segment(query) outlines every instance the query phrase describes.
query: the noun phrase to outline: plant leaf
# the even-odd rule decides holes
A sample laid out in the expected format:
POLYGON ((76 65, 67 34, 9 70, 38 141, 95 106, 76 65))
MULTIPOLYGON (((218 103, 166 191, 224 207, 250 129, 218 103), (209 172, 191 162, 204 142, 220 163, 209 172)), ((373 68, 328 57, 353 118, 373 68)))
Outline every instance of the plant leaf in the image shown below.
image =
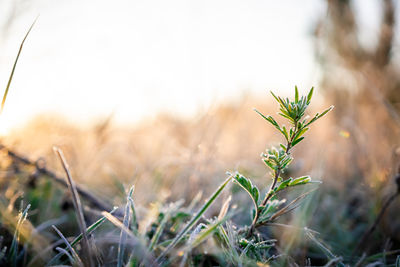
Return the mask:
POLYGON ((303 137, 301 137, 292 142, 292 147, 299 143, 300 142, 305 138, 303 137))
POLYGON ((311 100, 313 95, 314 88, 313 86, 310 90, 309 94, 308 92, 307 100, 307 104, 309 104, 311 100))
POLYGON ((214 201, 220 194, 225 187, 232 178, 231 174, 219 187, 210 198, 202 207, 197 213, 176 236, 168 246, 160 255, 156 260, 159 264, 165 255, 181 241, 188 232, 198 221, 205 212, 211 205, 214 201))
POLYGON ((311 181, 311 180, 310 176, 301 176, 303 177, 299 177, 292 180, 289 184, 289 186, 293 186, 303 184, 305 184, 311 181))
POLYGON ((289 185, 293 180, 293 178, 290 178, 286 180, 281 183, 275 190, 275 192, 278 192, 289 186, 289 185))
POLYGON ((258 206, 259 195, 259 191, 257 187, 254 185, 252 183, 249 179, 238 173, 234 176, 234 182, 244 189, 250 196, 251 197, 256 210, 257 210, 258 206))

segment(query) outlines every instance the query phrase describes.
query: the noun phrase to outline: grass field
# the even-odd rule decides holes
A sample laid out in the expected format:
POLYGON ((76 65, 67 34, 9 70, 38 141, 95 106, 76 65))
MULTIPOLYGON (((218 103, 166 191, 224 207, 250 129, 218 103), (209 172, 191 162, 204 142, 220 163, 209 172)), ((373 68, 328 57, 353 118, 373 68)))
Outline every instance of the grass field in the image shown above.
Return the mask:
MULTIPOLYGON (((189 265, 270 266, 332 266, 399 265, 398 227, 396 170, 391 168, 396 154, 377 159, 373 156, 351 163, 351 148, 356 145, 348 129, 337 127, 333 116, 327 116, 315 122, 305 139, 288 154, 294 158, 293 163, 286 168, 276 186, 284 183, 288 177, 300 177, 307 173, 315 183, 293 187, 276 193, 265 202, 269 212, 253 231, 249 231, 254 215, 254 201, 263 208, 262 199, 267 196, 277 169, 269 170, 259 155, 265 148, 282 142, 282 133, 252 110, 255 106, 261 113, 275 116, 278 105, 271 96, 267 105, 249 97, 238 103, 225 104, 191 120, 162 115, 134 127, 115 126, 110 118, 83 128, 58 118, 40 117, 25 127, 3 138, 1 189, 1 264, 18 266, 65 265, 145 266, 152 265, 183 266, 189 265), (377 222, 386 200, 394 194, 393 201, 377 222), (365 234, 375 221, 377 227, 369 234, 365 234), (253 186, 258 186, 257 198, 252 190, 253 186), (67 181, 66 170, 71 174, 71 181, 67 181), (61 148, 54 153, 53 145, 61 148), (70 165, 65 170, 61 162, 70 165)), ((311 105, 312 110, 306 113, 312 115, 317 108, 311 105)), ((273 153, 261 157, 270 160, 273 153)), ((281 125, 285 122, 283 117, 277 121, 281 125)), ((371 148, 362 142, 366 151, 371 148)))
MULTIPOLYGON (((400 266, 400 148, 399 144, 400 124, 398 108, 376 90, 374 95, 359 91, 330 91, 325 87, 307 90, 295 88, 290 99, 274 93, 262 96, 248 94, 236 101, 220 103, 191 117, 182 117, 161 113, 134 125, 117 124, 112 116, 84 125, 79 125, 59 115, 44 114, 0 138, 0 266, 371 266, 400 266)), ((22 49, 31 27, 22 42, 4 93, 0 114, 7 105, 7 97, 22 49)), ((375 79, 382 82, 385 77, 380 71, 375 79)))

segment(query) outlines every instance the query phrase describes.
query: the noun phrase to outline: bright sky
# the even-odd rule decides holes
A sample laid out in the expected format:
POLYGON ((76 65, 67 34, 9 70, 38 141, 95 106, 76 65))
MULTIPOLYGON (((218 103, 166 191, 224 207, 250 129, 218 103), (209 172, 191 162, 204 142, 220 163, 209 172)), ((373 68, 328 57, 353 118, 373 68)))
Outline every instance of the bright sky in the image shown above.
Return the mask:
POLYGON ((256 0, 118 0, 114 1, 92 0, 79 0, 45 1, 35 1, 17 21, 6 41, 2 43, 0 55, 0 82, 5 85, 20 42, 34 18, 40 13, 39 19, 27 41, 18 65, 3 116, 0 120, 0 131, 4 132, 43 112, 55 112, 65 114, 77 121, 83 122, 101 116, 106 116, 114 112, 116 120, 120 122, 135 122, 146 116, 162 111, 170 111, 182 114, 192 114, 200 108, 205 108, 215 101, 221 101, 239 96, 244 90, 261 94, 267 90, 288 91, 296 84, 305 90, 318 83, 318 68, 313 59, 312 26, 325 11, 324 1, 317 0, 291 1, 256 0))

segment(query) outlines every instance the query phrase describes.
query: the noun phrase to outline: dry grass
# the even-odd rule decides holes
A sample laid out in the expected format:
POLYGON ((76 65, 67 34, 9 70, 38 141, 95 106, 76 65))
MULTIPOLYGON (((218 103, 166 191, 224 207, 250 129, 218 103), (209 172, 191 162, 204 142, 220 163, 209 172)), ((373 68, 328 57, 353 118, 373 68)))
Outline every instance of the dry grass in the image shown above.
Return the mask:
MULTIPOLYGON (((164 114, 134 126, 117 125, 108 119, 84 126, 79 126, 58 117, 40 116, 24 127, 3 138, 2 143, 34 159, 44 157, 48 168, 63 172, 52 150, 53 145, 61 147, 66 155, 75 181, 115 205, 122 205, 126 202, 125 188, 135 184, 135 202, 140 203, 136 209, 142 225, 152 217, 146 208, 151 203, 161 203, 183 199, 188 205, 201 191, 203 197, 211 194, 224 178, 227 170, 233 171, 238 170, 252 178, 256 184, 263 186, 270 181, 259 155, 268 145, 278 144, 279 136, 253 110, 254 106, 265 114, 275 114, 276 105, 260 102, 258 98, 249 96, 242 101, 220 105, 191 119, 183 119, 164 114)), ((318 190, 290 215, 286 215, 279 221, 293 226, 283 228, 279 225, 268 227, 268 231, 278 238, 283 253, 289 253, 298 262, 310 256, 310 248, 314 241, 308 238, 302 227, 307 226, 321 233, 316 237, 337 255, 344 255, 347 260, 356 244, 358 236, 372 223, 386 196, 393 192, 392 170, 400 158, 394 141, 398 128, 383 107, 360 106, 360 125, 345 120, 338 121, 329 116, 315 124, 307 139, 294 151, 295 161, 287 175, 311 174, 314 179, 324 181, 318 190), (384 127, 376 127, 376 122, 369 119, 373 109, 375 118, 379 117, 384 127)), ((399 225, 393 222, 397 216, 398 200, 389 209, 378 228, 378 237, 382 240, 372 244, 372 251, 380 251, 385 239, 382 235, 389 237, 393 244, 392 249, 397 248, 400 237, 399 225)), ((251 205, 246 195, 234 193, 231 205, 245 208, 251 205)), ((13 163, 2 157, 3 170, 11 169, 13 163)), ((220 205, 213 205, 207 215, 218 215, 220 205)), ((237 189, 231 188, 231 192, 225 190, 219 204, 237 189)), ((20 191, 16 187, 9 187, 8 195, 12 196, 20 191)), ((3 172, 2 185, 7 184, 6 172, 3 172)), ((245 217, 235 216, 234 221, 246 221, 245 217)), ((317 255, 313 262, 319 262, 317 255)), ((316 104, 312 109, 320 109, 316 104)))

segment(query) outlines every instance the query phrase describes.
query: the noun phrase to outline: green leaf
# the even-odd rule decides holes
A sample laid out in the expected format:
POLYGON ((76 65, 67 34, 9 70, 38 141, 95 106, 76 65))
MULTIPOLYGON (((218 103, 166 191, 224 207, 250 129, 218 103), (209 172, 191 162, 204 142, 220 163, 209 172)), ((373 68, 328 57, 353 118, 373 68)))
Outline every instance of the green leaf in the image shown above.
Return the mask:
POLYGON ((293 178, 290 178, 286 180, 281 183, 275 190, 275 192, 278 192, 289 186, 289 185, 293 180, 293 178))
POLYGON ((306 127, 302 129, 300 128, 302 130, 297 131, 296 135, 294 137, 293 141, 295 141, 310 129, 306 127))
POLYGON ((285 126, 282 127, 283 134, 288 142, 289 139, 289 136, 287 130, 285 126))
POLYGON ((310 182, 311 180, 310 176, 303 176, 292 180, 289 184, 289 186, 293 186, 297 185, 306 184, 310 182))
POLYGON ((157 228, 155 233, 152 238, 150 242, 149 248, 149 251, 152 251, 154 247, 157 243, 158 242, 161 235, 164 230, 167 223, 170 217, 170 210, 168 210, 164 216, 162 220, 157 228))
POLYGON ((325 115, 335 107, 333 106, 331 106, 319 115, 318 119, 324 116, 325 115))
POLYGON ((285 152, 287 148, 285 145, 281 144, 280 145, 280 146, 285 152))
POLYGON ((283 158, 281 162, 280 163, 280 168, 283 170, 284 169, 292 162, 293 158, 289 156, 288 156, 284 158, 283 158))
POLYGON ((283 113, 278 113, 278 115, 279 115, 287 119, 288 119, 293 123, 294 122, 292 118, 288 115, 286 115, 286 114, 282 112, 283 113))
POLYGON ((273 116, 269 116, 267 117, 257 110, 255 109, 253 110, 256 112, 266 120, 269 122, 276 128, 281 132, 283 133, 282 130, 279 125, 272 117, 273 116))
POLYGON ((273 200, 268 202, 266 206, 265 207, 261 207, 263 208, 260 214, 259 222, 260 221, 266 221, 272 214, 274 212, 284 203, 287 201, 285 199, 279 200, 275 199, 273 200))
MULTIPOLYGON (((283 134, 287 141, 289 139, 286 128, 284 126, 283 129, 282 129, 272 116, 268 116, 268 117, 265 116, 261 113, 258 110, 254 109, 257 113, 274 126, 277 130, 283 134)), ((292 120, 289 116, 288 118, 291 120, 292 120)))
POLYGON ((303 127, 303 123, 299 121, 297 124, 298 128, 298 129, 302 129, 306 127, 303 127))
MULTIPOLYGON (((103 216, 98 220, 87 228, 86 231, 87 235, 91 234, 94 230, 96 230, 105 220, 106 222, 106 218, 103 216)), ((78 242, 82 240, 83 236, 83 234, 81 233, 71 242, 71 246, 74 247, 78 242)), ((113 213, 118 209, 116 208, 115 208, 110 212, 111 214, 113 213)))
POLYGON ((268 121, 268 118, 265 116, 260 112, 256 109, 254 109, 254 111, 264 118, 264 119, 268 121))
POLYGON ((267 119, 270 123, 276 127, 279 131, 282 131, 279 125, 272 116, 268 116, 267 119))
POLYGON ((253 194, 252 194, 255 201, 258 203, 259 197, 259 191, 257 187, 255 186, 253 186, 252 191, 253 194))
POLYGON ((264 163, 270 168, 273 170, 276 170, 277 169, 277 165, 275 163, 268 159, 263 159, 264 163))
POLYGON ((310 90, 309 94, 308 92, 307 100, 307 104, 310 104, 311 99, 312 99, 314 88, 313 86, 310 90))
POLYGON ((271 95, 275 98, 278 103, 281 104, 281 100, 271 91, 270 90, 271 95))
POLYGON ((209 237, 216 231, 218 227, 224 223, 229 217, 228 216, 224 216, 222 219, 218 220, 212 224, 208 225, 207 228, 202 230, 196 237, 188 247, 186 247, 187 252, 188 251, 192 251, 191 250, 199 245, 205 240, 209 237))
POLYGON ((317 120, 325 115, 334 108, 334 106, 330 106, 330 107, 321 113, 322 114, 317 113, 313 118, 314 119, 310 119, 312 120, 306 124, 305 127, 311 124, 317 120))
POLYGON ((299 99, 299 94, 297 86, 295 86, 295 103, 298 103, 299 99))
POLYGON ((300 142, 305 138, 303 137, 301 137, 292 142, 292 147, 299 143, 300 142))
POLYGON ((268 249, 274 246, 277 241, 277 240, 273 239, 257 242, 252 241, 254 240, 248 240, 244 238, 242 238, 239 240, 239 244, 240 246, 246 248, 243 250, 247 252, 252 251, 256 251, 261 250, 268 249))
POLYGON ((317 114, 304 126, 308 126, 314 122, 318 119, 319 113, 315 113, 317 114))
POLYGON ((240 186, 249 194, 252 199, 254 205, 256 210, 258 207, 259 195, 259 191, 257 187, 256 186, 252 184, 251 180, 238 173, 234 176, 234 182, 240 186))

